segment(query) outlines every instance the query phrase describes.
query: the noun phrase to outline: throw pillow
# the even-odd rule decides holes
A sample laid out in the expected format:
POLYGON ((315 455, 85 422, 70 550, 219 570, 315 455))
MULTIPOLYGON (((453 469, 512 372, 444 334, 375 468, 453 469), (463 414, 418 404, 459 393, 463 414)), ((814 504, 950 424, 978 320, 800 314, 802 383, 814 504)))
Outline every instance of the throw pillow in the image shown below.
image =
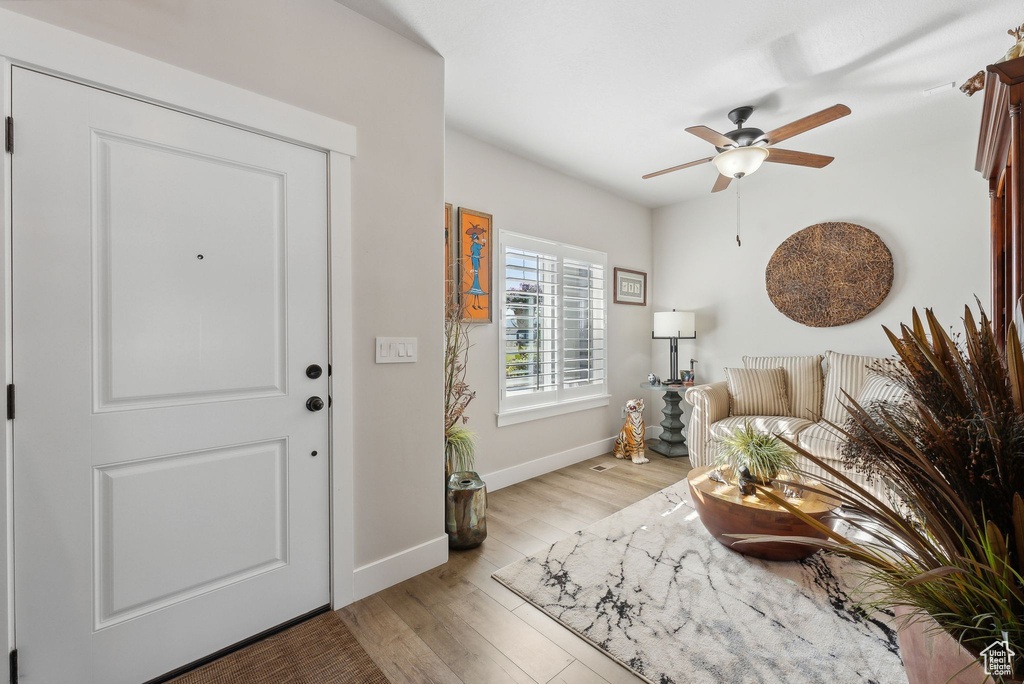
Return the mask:
POLYGON ((827 364, 825 380, 825 393, 822 414, 823 418, 834 423, 843 424, 849 415, 843 405, 846 401, 844 391, 853 397, 858 397, 868 374, 868 367, 876 362, 886 360, 878 357, 852 355, 826 351, 825 355, 827 364))
POLYGON ((860 392, 856 397, 857 403, 868 412, 880 403, 891 404, 900 404, 909 401, 910 397, 903 387, 884 375, 869 370, 860 392))
POLYGON ((748 368, 783 368, 786 374, 787 390, 790 401, 790 416, 815 421, 819 420, 822 412, 823 378, 821 363, 823 359, 823 355, 809 355, 811 356, 743 357, 744 365, 748 368))
POLYGON ((789 416, 790 406, 786 383, 786 375, 783 367, 769 369, 725 368, 730 400, 730 414, 742 416, 746 415, 763 416, 789 416))

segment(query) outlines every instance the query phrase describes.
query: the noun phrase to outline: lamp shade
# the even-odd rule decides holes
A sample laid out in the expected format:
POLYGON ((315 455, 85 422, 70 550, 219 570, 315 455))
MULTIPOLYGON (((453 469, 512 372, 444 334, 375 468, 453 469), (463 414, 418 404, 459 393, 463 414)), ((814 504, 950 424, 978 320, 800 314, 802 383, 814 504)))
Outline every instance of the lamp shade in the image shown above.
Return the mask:
POLYGON ((748 146, 728 149, 718 154, 712 161, 722 175, 731 178, 740 178, 756 171, 768 156, 769 152, 766 148, 758 146, 748 146))
POLYGON ((691 312, 682 312, 673 310, 669 312, 654 312, 653 338, 695 338, 695 314, 691 312))

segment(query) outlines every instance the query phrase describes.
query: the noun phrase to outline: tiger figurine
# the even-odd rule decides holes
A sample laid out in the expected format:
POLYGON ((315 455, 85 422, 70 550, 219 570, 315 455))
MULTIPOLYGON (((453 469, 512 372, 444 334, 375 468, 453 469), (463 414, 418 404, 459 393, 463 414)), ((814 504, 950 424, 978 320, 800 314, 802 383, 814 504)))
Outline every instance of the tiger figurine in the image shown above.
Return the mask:
POLYGON ((623 459, 629 456, 634 464, 642 464, 650 462, 645 456, 645 425, 643 417, 644 403, 642 399, 630 399, 625 405, 627 416, 626 421, 620 433, 616 439, 613 452, 616 458, 623 459))

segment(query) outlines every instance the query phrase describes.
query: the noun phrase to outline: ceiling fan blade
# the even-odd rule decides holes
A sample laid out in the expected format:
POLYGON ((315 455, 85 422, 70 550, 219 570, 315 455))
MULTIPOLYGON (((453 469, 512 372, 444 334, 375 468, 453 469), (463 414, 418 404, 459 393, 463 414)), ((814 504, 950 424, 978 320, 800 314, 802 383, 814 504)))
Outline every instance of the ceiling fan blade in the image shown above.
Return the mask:
POLYGON ((768 132, 764 137, 770 145, 777 143, 850 114, 851 110, 846 105, 838 104, 768 132))
POLYGON ((726 189, 730 185, 732 178, 721 174, 719 174, 718 178, 715 184, 712 189, 712 192, 719 192, 726 189))
POLYGON ((775 148, 768 148, 769 154, 765 161, 816 168, 823 168, 833 161, 835 157, 775 148))
POLYGON ((695 126, 684 129, 688 132, 718 147, 736 147, 736 142, 706 126, 695 126))
POLYGON ((644 175, 641 179, 646 179, 658 176, 693 166, 706 163, 711 161, 714 157, 709 157, 683 164, 644 175))

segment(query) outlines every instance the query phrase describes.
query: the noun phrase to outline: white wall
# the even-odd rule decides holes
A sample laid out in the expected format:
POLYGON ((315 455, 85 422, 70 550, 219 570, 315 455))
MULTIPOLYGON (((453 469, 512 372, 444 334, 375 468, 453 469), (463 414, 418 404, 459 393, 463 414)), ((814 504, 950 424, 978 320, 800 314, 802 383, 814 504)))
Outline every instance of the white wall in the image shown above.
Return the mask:
MULTIPOLYGON (((443 560, 443 478, 441 389, 443 256, 438 247, 443 190, 443 61, 438 55, 387 30, 331 0, 135 0, 131 2, 52 0, 45 2, 2 1, 1 6, 351 124, 358 128, 358 157, 353 161, 354 337, 355 366, 352 371, 355 388, 355 563, 357 567, 436 539, 443 560), (374 365, 374 335, 418 336, 420 346, 418 364, 374 365)), ((436 562, 436 555, 421 553, 419 564, 436 562)))
MULTIPOLYGON (((674 307, 697 312, 698 340, 680 344, 680 357, 696 357, 698 383, 724 379, 723 367, 742 365, 742 355, 823 353, 828 349, 846 353, 889 355, 892 350, 880 326, 894 328, 910 318, 912 307, 933 307, 943 323, 959 328, 964 306, 978 295, 987 307, 989 285, 987 184, 973 168, 980 102, 963 99, 946 101, 943 108, 956 107, 949 126, 933 131, 935 144, 891 148, 868 140, 837 155, 836 161, 821 171, 766 163, 757 173, 742 181, 742 248, 735 245, 736 199, 732 189, 692 201, 662 208, 654 212, 655 309, 674 307), (827 221, 846 221, 862 225, 876 232, 892 252, 895 274, 891 293, 876 310, 858 322, 834 328, 811 328, 792 321, 774 308, 765 291, 765 266, 777 246, 791 234, 810 225, 827 221)), ((653 343, 655 365, 667 367, 667 349, 664 343, 653 343)), ((797 139, 784 146, 804 150, 797 139)), ((826 133, 814 139, 827 141, 826 133)))
MULTIPOLYGON (((651 210, 450 129, 446 136, 445 197, 457 213, 458 206, 493 214, 495 231, 506 230, 560 241, 608 253, 609 273, 616 266, 647 272, 651 270, 651 210)), ((648 403, 648 424, 661 404, 638 387, 650 371, 651 307, 615 304, 609 299, 609 361, 611 397, 609 406, 498 428, 495 416, 498 406, 499 323, 472 326, 467 381, 477 394, 469 409, 469 427, 478 435, 477 468, 492 485, 502 486, 595 453, 578 447, 606 441, 621 429, 620 408, 629 397, 643 397, 648 403), (568 451, 571 453, 530 466, 522 464, 568 451)))

